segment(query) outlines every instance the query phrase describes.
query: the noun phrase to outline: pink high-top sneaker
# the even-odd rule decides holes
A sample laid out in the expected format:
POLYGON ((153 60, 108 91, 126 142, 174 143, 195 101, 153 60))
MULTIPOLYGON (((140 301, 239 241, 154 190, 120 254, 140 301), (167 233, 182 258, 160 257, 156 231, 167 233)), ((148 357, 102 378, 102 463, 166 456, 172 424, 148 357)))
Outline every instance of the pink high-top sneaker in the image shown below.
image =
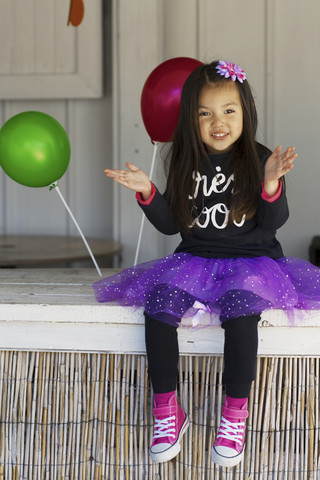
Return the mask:
POLYGON ((211 451, 211 458, 216 464, 227 467, 232 467, 238 464, 243 459, 244 453, 244 447, 246 423, 246 419, 248 416, 247 403, 247 399, 243 399, 242 405, 240 407, 240 402, 237 402, 238 399, 234 402, 227 396, 222 411, 222 417, 220 427, 215 441, 211 451), (229 405, 232 401, 233 405, 229 405), (234 405, 238 403, 238 407, 234 405))
POLYGON ((180 405, 178 404, 175 392, 173 392, 167 400, 167 403, 163 404, 157 401, 157 395, 155 393, 153 414, 155 419, 154 430, 154 434, 151 446, 149 450, 152 461, 156 463, 166 462, 172 459, 180 452, 181 446, 181 439, 189 425, 189 420, 187 416, 180 405))

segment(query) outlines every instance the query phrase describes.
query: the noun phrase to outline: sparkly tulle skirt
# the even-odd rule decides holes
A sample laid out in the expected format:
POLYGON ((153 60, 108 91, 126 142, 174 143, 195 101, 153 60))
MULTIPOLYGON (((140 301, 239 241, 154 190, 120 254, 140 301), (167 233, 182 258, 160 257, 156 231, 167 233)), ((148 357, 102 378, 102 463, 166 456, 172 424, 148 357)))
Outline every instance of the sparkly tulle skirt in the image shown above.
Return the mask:
POLYGON ((237 317, 260 314, 267 309, 282 309, 288 313, 289 319, 293 320, 296 313, 305 310, 320 310, 320 269, 306 261, 293 257, 283 257, 276 259, 266 257, 210 259, 194 256, 188 253, 176 253, 163 258, 125 269, 119 273, 101 280, 93 285, 96 297, 99 302, 111 302, 124 306, 142 307, 149 316, 176 326, 185 318, 193 318, 191 325, 201 326, 201 319, 206 312, 213 316, 219 316, 221 322, 237 317))

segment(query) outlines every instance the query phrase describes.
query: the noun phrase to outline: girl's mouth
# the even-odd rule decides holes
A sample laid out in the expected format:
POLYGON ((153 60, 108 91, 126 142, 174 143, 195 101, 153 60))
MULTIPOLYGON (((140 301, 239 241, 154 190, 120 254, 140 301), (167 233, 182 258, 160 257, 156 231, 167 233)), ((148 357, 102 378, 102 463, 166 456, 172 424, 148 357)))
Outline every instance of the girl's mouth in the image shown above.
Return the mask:
POLYGON ((214 133, 211 135, 214 139, 218 140, 222 140, 227 137, 228 133, 214 133))

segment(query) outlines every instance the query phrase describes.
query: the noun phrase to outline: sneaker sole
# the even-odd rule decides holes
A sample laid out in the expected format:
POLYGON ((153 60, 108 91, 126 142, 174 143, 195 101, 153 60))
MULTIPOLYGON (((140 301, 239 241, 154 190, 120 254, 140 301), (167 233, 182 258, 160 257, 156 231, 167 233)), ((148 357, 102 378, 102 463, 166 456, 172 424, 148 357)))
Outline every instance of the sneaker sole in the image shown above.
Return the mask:
POLYGON ((240 463, 243 459, 245 446, 243 448, 242 452, 239 454, 233 457, 226 457, 221 455, 215 450, 214 445, 211 450, 211 457, 212 461, 218 465, 225 467, 233 467, 240 463))
POLYGON ((151 460, 155 463, 163 463, 168 461, 172 459, 176 456, 177 456, 181 449, 181 441, 182 437, 188 428, 189 426, 189 419, 187 415, 186 416, 184 422, 180 430, 179 436, 176 442, 170 447, 166 450, 162 452, 154 453, 149 449, 149 452, 151 460))

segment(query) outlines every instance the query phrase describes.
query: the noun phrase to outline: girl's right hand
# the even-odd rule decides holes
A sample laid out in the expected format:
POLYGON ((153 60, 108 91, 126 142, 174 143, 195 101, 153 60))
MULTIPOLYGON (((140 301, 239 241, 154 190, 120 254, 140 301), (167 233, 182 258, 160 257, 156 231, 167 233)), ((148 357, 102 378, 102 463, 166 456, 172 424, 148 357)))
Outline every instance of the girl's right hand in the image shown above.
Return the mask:
POLYGON ((106 169, 104 171, 107 177, 111 178, 118 183, 128 188, 133 191, 141 193, 143 200, 146 200, 150 197, 152 188, 151 182, 149 178, 144 171, 140 169, 136 166, 128 162, 126 164, 128 170, 106 169))

